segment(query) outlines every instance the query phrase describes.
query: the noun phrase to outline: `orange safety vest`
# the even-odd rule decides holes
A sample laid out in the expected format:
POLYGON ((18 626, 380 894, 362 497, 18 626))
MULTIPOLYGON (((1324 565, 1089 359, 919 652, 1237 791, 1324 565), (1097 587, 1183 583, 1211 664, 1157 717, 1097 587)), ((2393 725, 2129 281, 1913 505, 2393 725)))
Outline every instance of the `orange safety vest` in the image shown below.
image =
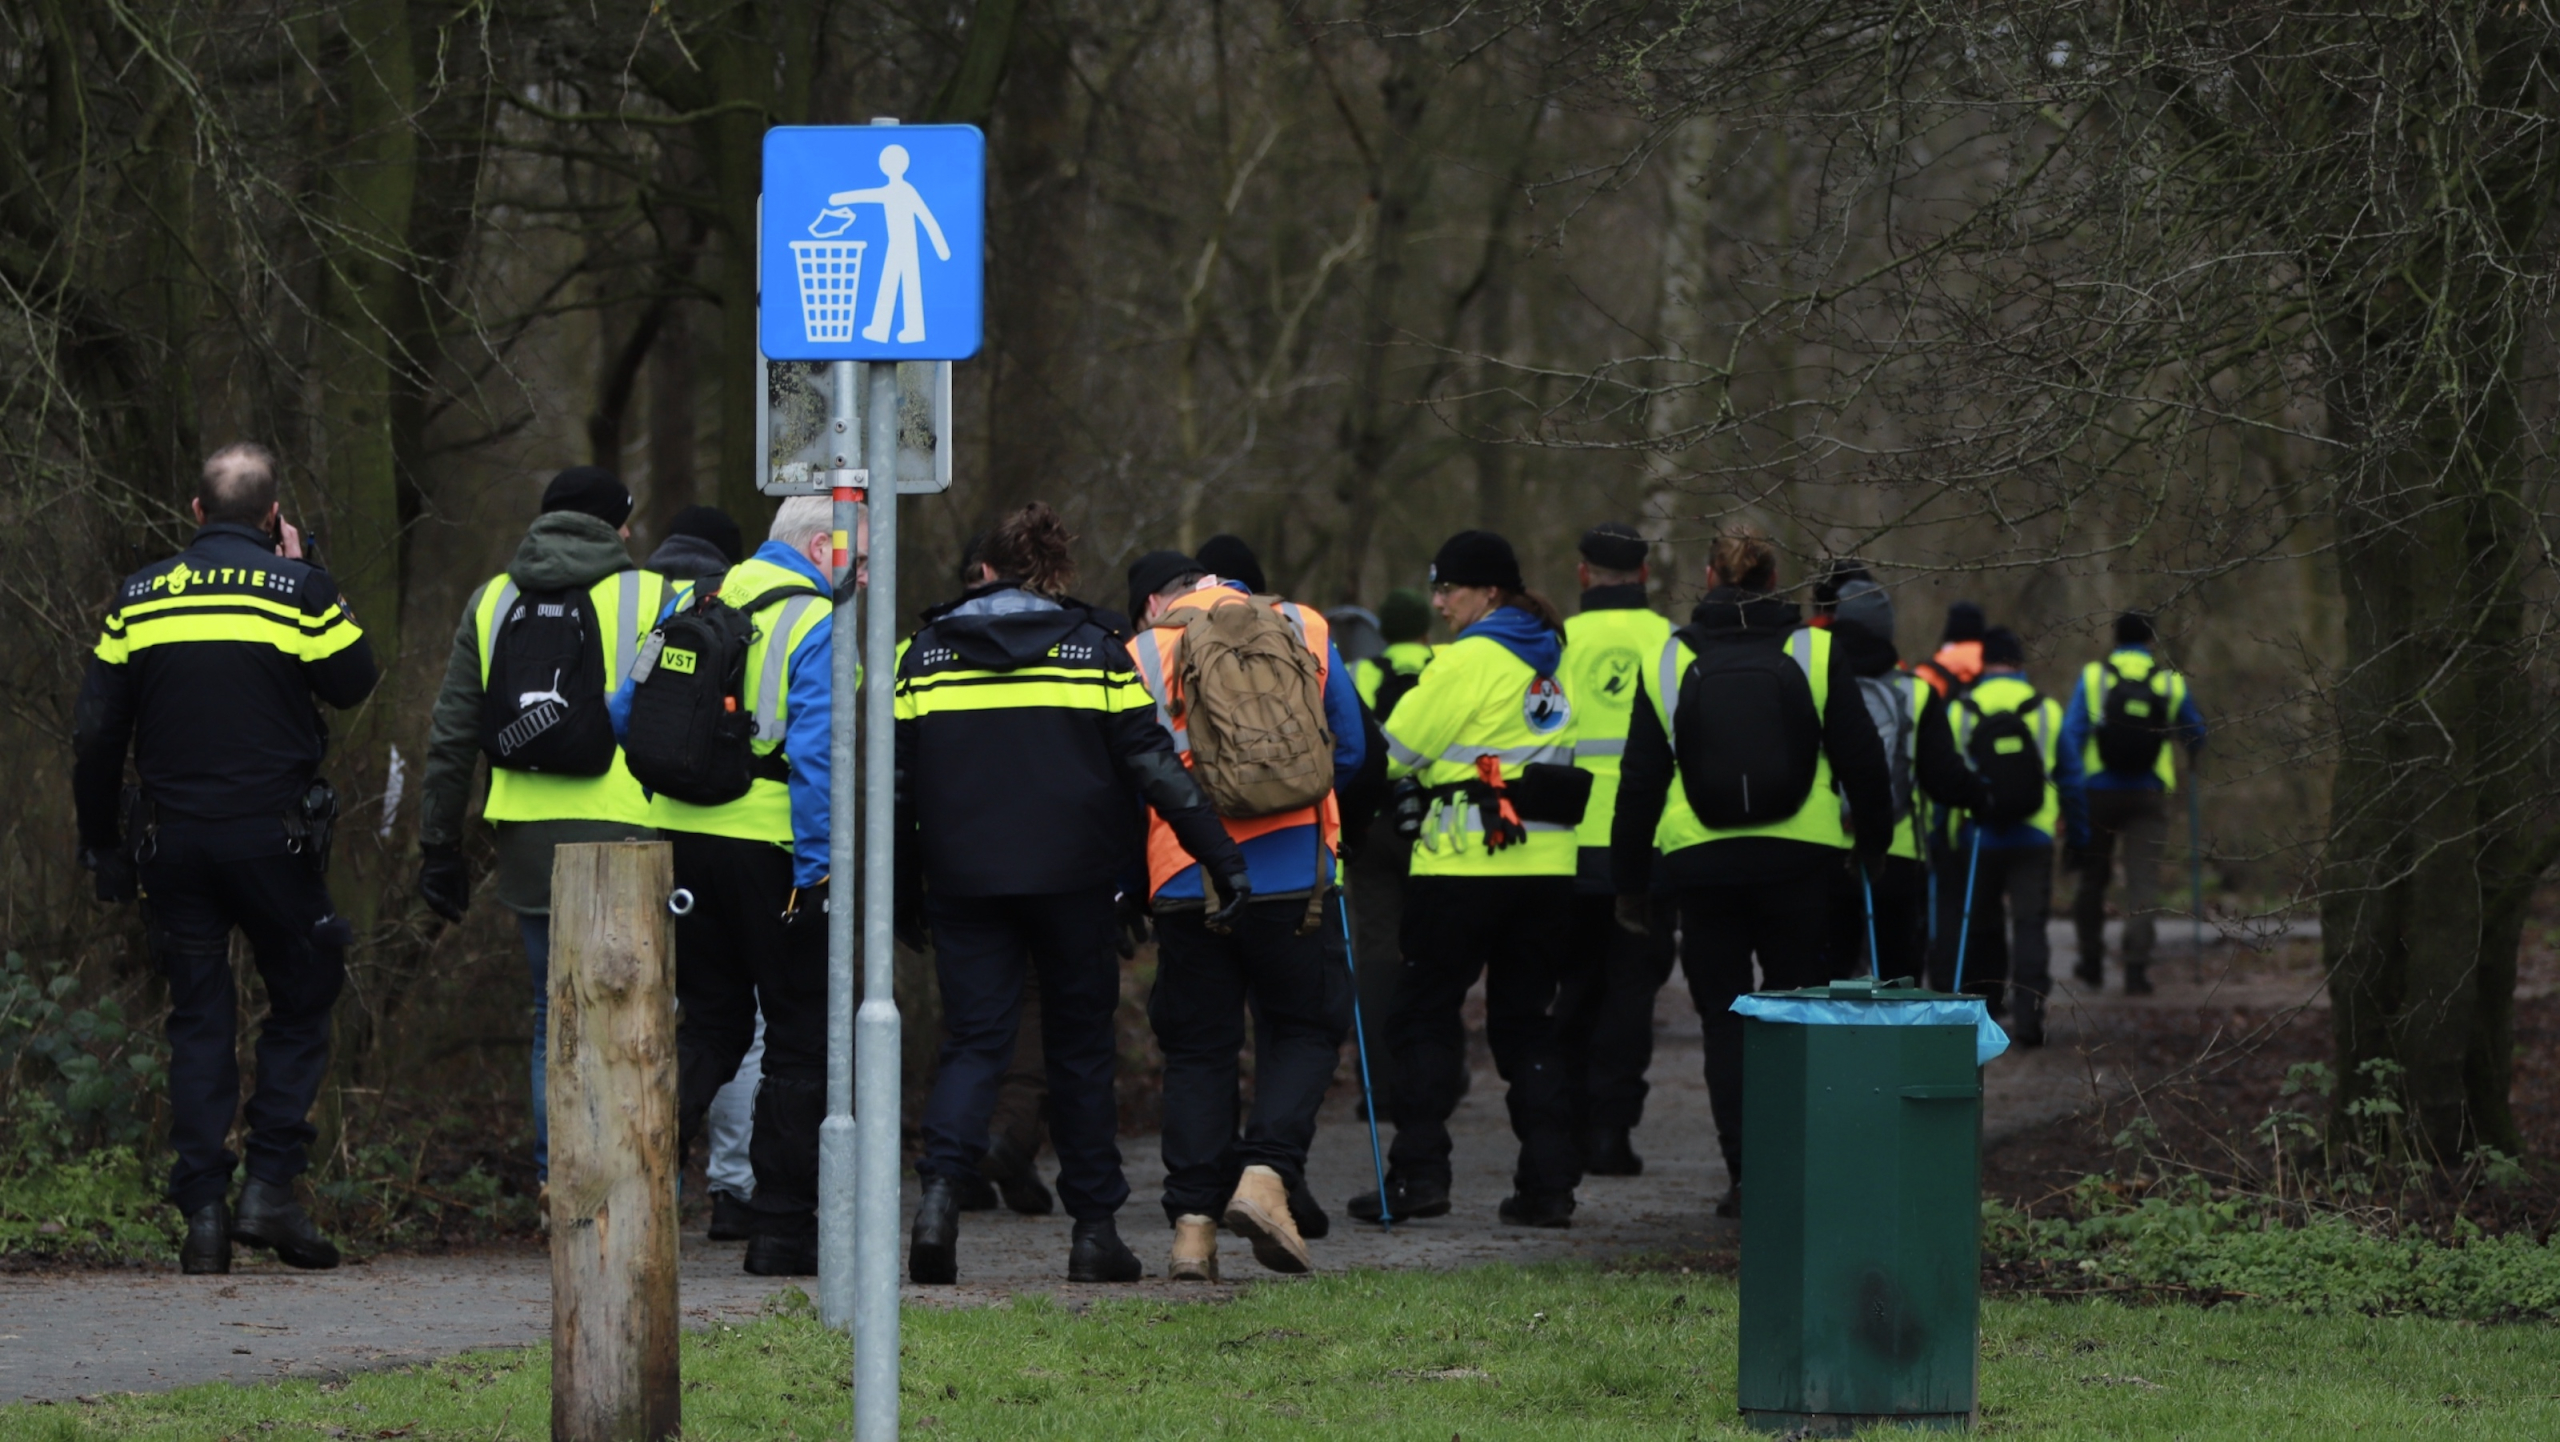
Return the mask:
MULTIPOLYGON (((1185 720, 1173 716, 1167 702, 1172 678, 1177 676, 1181 625, 1145 625, 1129 646, 1146 686, 1156 700, 1158 714, 1186 768, 1193 763, 1185 720)), ((1221 818, 1227 832, 1238 842, 1297 826, 1321 825, 1320 839, 1329 854, 1338 854, 1340 815, 1336 794, 1329 792, 1319 804, 1249 819, 1221 818)), ((1147 851, 1150 896, 1159 891, 1176 875, 1195 863, 1164 818, 1150 807, 1147 851)), ((1289 621, 1317 659, 1321 680, 1329 682, 1329 625, 1320 613, 1283 600, 1275 608, 1289 621)), ((1222 583, 1193 591, 1171 604, 1167 619, 1183 610, 1249 603, 1247 597, 1222 583)))

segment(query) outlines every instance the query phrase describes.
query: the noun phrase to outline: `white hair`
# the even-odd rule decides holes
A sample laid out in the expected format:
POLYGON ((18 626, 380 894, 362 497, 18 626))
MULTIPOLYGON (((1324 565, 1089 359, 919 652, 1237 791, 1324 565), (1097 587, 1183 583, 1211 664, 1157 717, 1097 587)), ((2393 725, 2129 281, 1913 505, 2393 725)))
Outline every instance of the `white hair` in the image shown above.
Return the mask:
POLYGON ((806 554, 811 542, 819 536, 831 534, 834 528, 833 501, 829 496, 793 496, 783 501, 776 513, 769 532, 770 539, 785 544, 797 553, 806 554))

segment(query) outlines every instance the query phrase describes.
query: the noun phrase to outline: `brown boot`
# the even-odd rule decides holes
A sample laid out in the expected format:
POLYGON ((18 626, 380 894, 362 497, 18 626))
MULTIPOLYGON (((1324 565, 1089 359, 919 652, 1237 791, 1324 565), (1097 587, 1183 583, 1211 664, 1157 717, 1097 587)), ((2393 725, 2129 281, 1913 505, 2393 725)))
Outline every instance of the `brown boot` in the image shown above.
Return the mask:
POLYGON ((1272 1271, 1301 1275, 1312 1270, 1310 1255, 1296 1227, 1288 1205, 1286 1184, 1275 1170, 1265 1165, 1246 1166, 1238 1187, 1225 1209, 1224 1220, 1229 1230, 1251 1243, 1257 1261, 1272 1271))
POLYGON ((1216 1252, 1219 1223, 1204 1215, 1190 1214, 1177 1218, 1172 1253, 1167 1275, 1173 1281, 1218 1282, 1220 1278, 1216 1252))

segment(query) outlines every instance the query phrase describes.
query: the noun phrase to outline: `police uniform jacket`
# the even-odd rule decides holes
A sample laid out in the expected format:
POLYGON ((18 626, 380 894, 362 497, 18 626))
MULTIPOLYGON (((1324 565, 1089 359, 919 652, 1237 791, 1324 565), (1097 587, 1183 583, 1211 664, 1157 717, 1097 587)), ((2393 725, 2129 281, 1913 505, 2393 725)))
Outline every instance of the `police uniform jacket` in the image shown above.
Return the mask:
POLYGON ((326 730, 313 698, 344 710, 366 699, 379 675, 369 644, 327 573, 316 565, 277 556, 271 538, 258 527, 217 522, 203 527, 185 550, 120 582, 75 709, 75 796, 82 846, 100 850, 118 844, 125 753, 130 744, 144 792, 164 820, 224 821, 284 816, 308 788, 326 749, 326 730))
POLYGON ((1138 798, 1155 808, 1186 851, 1218 875, 1243 864, 1238 848, 1176 752, 1125 645, 1082 602, 1052 600, 1001 580, 931 612, 901 656, 895 691, 899 830, 925 885, 942 897, 1059 893, 1114 885, 1123 877, 1140 844, 1138 798))

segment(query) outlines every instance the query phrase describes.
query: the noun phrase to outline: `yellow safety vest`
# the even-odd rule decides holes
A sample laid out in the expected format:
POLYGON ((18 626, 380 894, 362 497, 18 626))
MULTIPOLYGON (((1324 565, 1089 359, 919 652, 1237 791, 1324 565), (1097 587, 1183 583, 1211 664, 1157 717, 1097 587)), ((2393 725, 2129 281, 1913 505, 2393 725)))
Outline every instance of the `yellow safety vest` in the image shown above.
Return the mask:
MULTIPOLYGON (((756 729, 750 748, 761 758, 782 748, 787 726, 790 662, 813 629, 833 612, 830 598, 803 589, 762 605, 750 615, 756 631, 746 657, 743 699, 750 701, 756 729)), ((718 806, 700 806, 660 794, 651 796, 648 823, 663 829, 791 846, 793 835, 788 782, 757 776, 744 796, 718 806)), ((806 575, 752 556, 727 572, 720 584, 720 594, 734 603, 750 600, 779 586, 815 586, 806 575)))
MULTIPOLYGON (((1559 681, 1539 674, 1497 641, 1477 635, 1441 648, 1415 688, 1398 703, 1385 727, 1391 775, 1411 775, 1428 788, 1475 778, 1478 756, 1496 755, 1506 783, 1531 764, 1572 765, 1576 733, 1571 701, 1559 681)), ((1493 853, 1486 850, 1479 809, 1458 799, 1445 799, 1432 806, 1412 851, 1412 876, 1572 876, 1578 860, 1574 828, 1559 823, 1526 822, 1527 840, 1493 853)))
POLYGON ((2187 702, 2188 686, 2183 674, 2159 665, 2149 653, 2136 650, 2118 650, 2104 660, 2090 663, 2084 670, 2081 686, 2090 729, 2084 748, 2083 775, 2092 778, 2104 770, 2097 746, 2097 731, 2104 721, 2107 673, 2111 665, 2135 686, 2144 686, 2157 671, 2166 684, 2154 691, 2149 704, 2159 704, 2160 693, 2165 692, 2167 713, 2155 722, 2163 728, 2163 740, 2155 764, 2155 773, 2166 790, 2176 789, 2176 770, 2170 733, 2187 702))
MULTIPOLYGON (((1714 841, 1751 837, 1797 840, 1847 850, 1853 844, 1826 753, 1817 747, 1815 779, 1805 801, 1789 818, 1760 826, 1728 830, 1711 829, 1695 814, 1675 770, 1656 835, 1656 847, 1666 854, 1714 841)), ((1676 634, 1664 645, 1654 674, 1647 679, 1658 719, 1676 754, 1676 722, 1680 684, 1696 656, 1676 634)), ((1804 673, 1811 688, 1818 724, 1828 716, 1831 637, 1827 630, 1806 627, 1789 634, 1784 646, 1788 655, 1804 673)), ((1701 698, 1698 704, 1710 704, 1712 698, 1701 698)))
MULTIPOLYGON (((640 826, 651 824, 647 794, 631 776, 618 746, 607 772, 588 778, 523 771, 492 765, 484 816, 490 821, 595 820, 640 826)), ((595 583, 586 591, 604 651, 604 695, 610 696, 627 676, 642 638, 653 625, 667 593, 667 578, 637 568, 622 570, 595 583)), ((511 577, 503 574, 483 584, 471 602, 482 686, 488 686, 495 629, 521 592, 511 577)))
POLYGON ((1354 683, 1362 702, 1374 711, 1382 684, 1389 673, 1417 678, 1431 662, 1435 653, 1430 645, 1420 642, 1399 642, 1390 644, 1380 656, 1358 662, 1353 669, 1354 683))
POLYGON ((1608 848, 1624 752, 1641 680, 1649 662, 1660 655, 1672 632, 1671 621, 1645 608, 1610 608, 1582 612, 1566 621, 1567 646, 1557 675, 1573 706, 1576 725, 1575 764, 1594 775, 1592 795, 1576 838, 1580 848, 1608 848))
POLYGON ((2060 816, 2060 793, 2051 776, 2059 745, 2063 716, 2063 706, 2050 698, 2037 697, 2033 685, 2020 675, 1985 675, 1972 686, 1964 698, 1951 703, 1950 723, 1955 746, 1960 754, 1965 750, 1979 721, 1985 715, 2020 711, 2032 697, 2035 705, 2022 713, 2041 762, 2044 775, 2043 805, 2027 824, 2054 836, 2060 816))

